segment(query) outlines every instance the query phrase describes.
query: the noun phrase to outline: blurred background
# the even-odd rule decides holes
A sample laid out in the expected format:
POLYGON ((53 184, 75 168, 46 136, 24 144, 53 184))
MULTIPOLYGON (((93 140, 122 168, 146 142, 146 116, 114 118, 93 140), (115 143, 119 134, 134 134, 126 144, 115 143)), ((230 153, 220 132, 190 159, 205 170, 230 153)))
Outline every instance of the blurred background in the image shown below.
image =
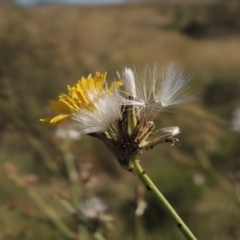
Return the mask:
POLYGON ((182 145, 172 147, 168 144, 163 144, 143 154, 141 163, 146 171, 196 236, 199 239, 223 240, 240 239, 240 7, 239 1, 115 1, 60 1, 0 0, 0 165, 0 239, 29 240, 68 239, 67 234, 62 234, 59 219, 73 232, 80 231, 73 215, 66 204, 71 201, 71 189, 74 184, 69 179, 69 162, 75 161, 78 191, 80 195, 77 211, 92 227, 83 227, 81 240, 92 239, 91 232, 99 231, 106 239, 152 239, 176 240, 185 239, 164 212, 156 203, 151 195, 142 188, 139 180, 133 175, 123 170, 101 142, 89 137, 80 140, 75 132, 70 134, 65 142, 65 132, 54 127, 46 129, 39 122, 39 118, 53 116, 53 111, 49 108, 48 100, 57 99, 59 92, 66 92, 66 85, 75 83, 80 77, 99 71, 108 71, 108 79, 117 78, 117 71, 121 73, 124 67, 142 67, 146 64, 152 66, 156 61, 161 68, 172 62, 192 77, 191 88, 200 95, 202 100, 178 107, 175 111, 160 113, 156 120, 158 127, 179 126, 181 130, 179 137, 182 145), (93 200, 89 209, 96 213, 93 222, 85 211, 93 200), (141 214, 135 214, 137 208, 147 203, 141 214), (106 218, 99 218, 101 212, 105 212, 106 218), (90 208, 98 205, 98 210, 90 208))

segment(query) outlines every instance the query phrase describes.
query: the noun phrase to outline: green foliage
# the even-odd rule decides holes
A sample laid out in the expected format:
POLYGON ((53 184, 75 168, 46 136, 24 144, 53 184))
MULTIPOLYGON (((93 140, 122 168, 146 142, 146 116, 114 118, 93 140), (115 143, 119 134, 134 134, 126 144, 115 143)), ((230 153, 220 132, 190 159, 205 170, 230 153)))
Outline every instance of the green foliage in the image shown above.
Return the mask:
POLYGON ((203 5, 189 4, 187 5, 177 4, 174 10, 174 17, 172 21, 164 26, 165 29, 174 29, 179 31, 187 36, 198 39, 202 39, 208 37, 221 37, 234 34, 239 34, 239 28, 240 24, 239 17, 240 5, 238 1, 233 1, 229 3, 214 3, 210 5, 203 5))

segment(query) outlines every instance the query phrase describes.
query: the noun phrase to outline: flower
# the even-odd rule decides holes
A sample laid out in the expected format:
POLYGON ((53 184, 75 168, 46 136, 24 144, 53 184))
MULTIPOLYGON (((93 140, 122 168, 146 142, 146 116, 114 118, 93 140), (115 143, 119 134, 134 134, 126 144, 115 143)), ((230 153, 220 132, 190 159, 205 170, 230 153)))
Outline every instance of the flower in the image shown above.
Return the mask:
POLYGON ((59 113, 56 117, 40 119, 42 123, 60 125, 64 120, 69 119, 74 123, 72 127, 77 130, 82 134, 88 135, 100 139, 112 153, 124 169, 132 172, 132 160, 138 158, 142 151, 151 148, 161 143, 168 142, 175 144, 179 142, 175 137, 181 132, 178 126, 168 127, 156 130, 152 116, 149 112, 157 113, 167 107, 185 103, 195 99, 194 95, 186 96, 185 93, 190 78, 185 78, 182 70, 175 68, 173 64, 170 64, 165 73, 159 71, 155 64, 152 73, 147 66, 138 74, 129 68, 125 68, 123 72, 123 80, 114 81, 109 85, 105 83, 106 75, 97 72, 94 76, 90 75, 86 78, 82 77, 75 86, 68 86, 68 94, 60 93, 58 101, 50 101, 51 107, 59 113), (124 90, 118 90, 121 85, 124 85, 124 90))
POLYGON ((183 70, 177 69, 174 64, 170 64, 165 71, 159 72, 157 65, 154 65, 153 71, 147 66, 141 71, 137 72, 129 68, 125 68, 123 72, 123 79, 125 90, 125 96, 122 100, 122 103, 126 105, 133 105, 137 106, 140 111, 145 110, 152 112, 156 112, 163 111, 167 107, 173 106, 185 103, 196 99, 195 95, 186 96, 185 93, 188 88, 188 84, 191 78, 184 76, 183 70))
POLYGON ((106 77, 106 73, 104 74, 97 72, 93 78, 90 74, 87 78, 82 77, 75 86, 68 86, 68 94, 61 93, 59 96, 59 100, 55 101, 50 101, 52 108, 60 114, 52 118, 44 118, 39 120, 46 124, 54 124, 59 125, 63 121, 67 119, 71 119, 74 123, 74 128, 78 130, 82 134, 89 134, 95 132, 103 132, 107 130, 113 122, 121 117, 121 114, 119 102, 119 96, 117 88, 122 85, 122 81, 114 81, 108 86, 105 81, 106 77))

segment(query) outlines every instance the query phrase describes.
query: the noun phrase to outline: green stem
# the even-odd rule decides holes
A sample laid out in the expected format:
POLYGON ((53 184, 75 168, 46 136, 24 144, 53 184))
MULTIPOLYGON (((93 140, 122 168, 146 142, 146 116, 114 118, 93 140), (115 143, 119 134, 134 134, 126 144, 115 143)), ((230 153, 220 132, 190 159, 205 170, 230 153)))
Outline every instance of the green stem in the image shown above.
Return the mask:
POLYGON ((100 234, 102 233, 96 232, 95 231, 94 235, 93 235, 95 240, 105 240, 105 238, 100 234))
POLYGON ((175 224, 185 237, 186 239, 191 240, 196 240, 196 238, 188 228, 183 221, 161 193, 151 180, 147 175, 146 173, 141 167, 139 163, 139 160, 135 159, 133 160, 132 161, 133 165, 135 174, 137 175, 147 188, 148 190, 152 192, 157 201, 165 211, 168 215, 174 222, 175 224))
POLYGON ((137 240, 141 240, 145 239, 144 233, 143 230, 142 223, 141 219, 142 220, 140 216, 135 216, 135 234, 134 239, 137 240))

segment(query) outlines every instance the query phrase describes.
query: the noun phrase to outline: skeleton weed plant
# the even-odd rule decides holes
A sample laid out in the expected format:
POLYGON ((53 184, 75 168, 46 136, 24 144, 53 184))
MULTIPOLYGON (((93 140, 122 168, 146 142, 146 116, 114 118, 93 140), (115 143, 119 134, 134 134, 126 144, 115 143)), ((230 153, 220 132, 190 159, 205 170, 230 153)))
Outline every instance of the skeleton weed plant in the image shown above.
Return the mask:
POLYGON ((114 81, 109 84, 106 83, 106 73, 102 73, 96 72, 95 76, 89 75, 87 78, 83 77, 73 86, 68 86, 68 94, 61 93, 58 100, 54 101, 50 101, 52 108, 59 113, 56 117, 39 119, 42 123, 49 125, 53 124, 60 125, 64 120, 68 119, 72 122, 71 126, 81 134, 95 137, 101 140, 111 152, 123 168, 137 175, 140 179, 153 194, 156 198, 158 202, 164 209, 187 239, 196 239, 191 232, 164 197, 156 187, 141 167, 138 160, 143 150, 147 150, 161 143, 168 142, 174 144, 180 141, 174 137, 180 133, 179 127, 175 126, 155 130, 154 122, 154 118, 159 112, 164 111, 170 107, 189 102, 197 98, 193 95, 186 95, 190 78, 185 78, 183 70, 178 69, 171 63, 165 71, 160 71, 155 64, 152 70, 147 66, 141 71, 137 71, 126 67, 121 76, 119 74, 119 79, 114 81))

